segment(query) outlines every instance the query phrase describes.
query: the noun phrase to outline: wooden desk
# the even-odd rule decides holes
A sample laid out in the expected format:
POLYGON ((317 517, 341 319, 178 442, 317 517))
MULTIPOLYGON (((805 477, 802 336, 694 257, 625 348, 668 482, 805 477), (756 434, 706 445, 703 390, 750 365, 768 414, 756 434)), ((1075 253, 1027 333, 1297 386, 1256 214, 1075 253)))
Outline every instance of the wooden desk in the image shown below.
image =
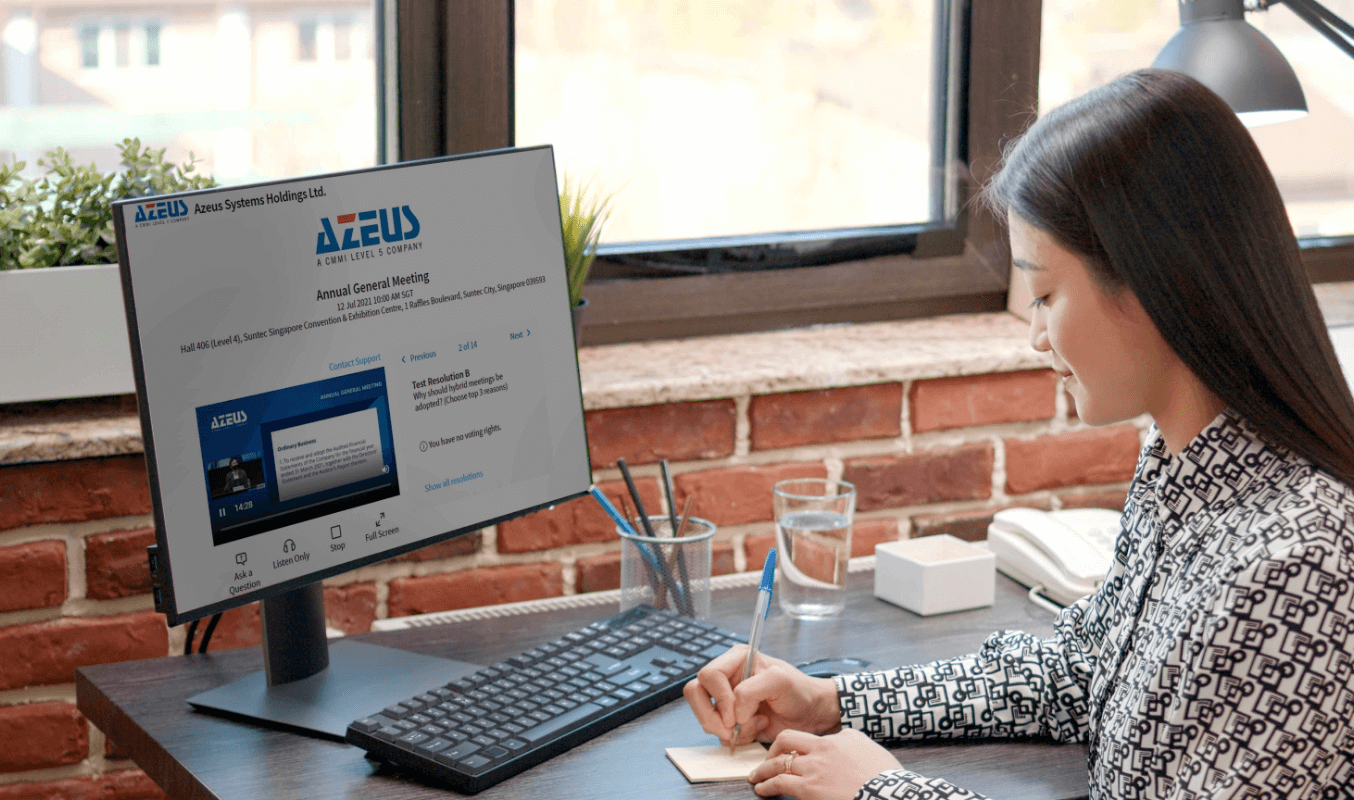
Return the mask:
MULTIPOLYGON (((259 648, 95 666, 76 671, 77 704, 83 713, 122 747, 167 792, 177 798, 411 798, 456 794, 422 783, 366 759, 362 750, 341 743, 294 735, 194 712, 186 703, 187 697, 263 667, 259 648)), ((1051 633, 1053 616, 1025 600, 1023 589, 999 574, 995 607, 923 619, 872 597, 873 572, 851 574, 848 605, 843 619, 800 623, 773 611, 764 638, 764 651, 796 663, 829 656, 862 658, 881 668, 974 652, 992 630, 1015 627, 1040 636, 1051 633)), ((690 785, 665 757, 664 747, 711 744, 680 699, 479 794, 486 800, 511 797, 603 798, 756 798, 748 783, 690 785)), ((907 767, 1004 800, 1074 798, 1086 795, 1086 749, 1082 746, 1024 740, 909 744, 894 751, 907 767)), ((481 664, 493 663, 616 612, 610 606, 533 614, 355 637, 364 641, 481 664)), ((715 592, 711 620, 736 631, 748 626, 755 589, 715 592)))

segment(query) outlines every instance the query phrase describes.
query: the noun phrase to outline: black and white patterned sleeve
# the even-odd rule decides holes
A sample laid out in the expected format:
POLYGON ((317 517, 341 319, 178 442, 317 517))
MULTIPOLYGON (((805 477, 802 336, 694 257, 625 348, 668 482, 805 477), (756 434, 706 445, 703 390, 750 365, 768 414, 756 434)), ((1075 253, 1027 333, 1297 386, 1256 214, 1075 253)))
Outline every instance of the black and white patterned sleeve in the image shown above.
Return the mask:
POLYGON ((854 800, 986 800, 986 796, 963 789, 941 779, 929 779, 904 769, 881 773, 865 785, 856 796, 854 800))
POLYGON ((1354 579, 1348 535, 1338 541, 1300 544, 1250 565, 1219 595, 1217 612, 1203 619, 1190 631, 1173 700, 1162 730, 1181 729, 1175 779, 1163 797, 1220 800, 1259 797, 1318 799, 1354 797, 1354 726, 1354 579))
POLYGON ((979 653, 924 665, 836 677, 842 726, 858 729, 877 740, 935 737, 952 738, 1008 737, 1044 735, 1063 741, 1082 741, 1085 737, 1088 713, 1088 687, 1094 664, 1095 648, 1085 635, 1084 616, 1091 611, 1094 595, 1061 612, 1054 637, 1042 640, 1021 632, 1000 631, 989 636, 979 653))
MULTIPOLYGON (((878 740, 935 737, 1003 737, 1046 734, 1064 741, 1083 741, 1088 717, 1088 690, 1098 639, 1086 633, 1100 628, 1087 622, 1103 613, 1108 599, 1094 594, 1061 612, 1054 636, 1043 640, 1018 631, 1000 631, 989 636, 979 653, 925 665, 836 677, 842 726, 855 728, 878 740)), ((939 779, 928 778, 905 769, 881 773, 861 788, 856 800, 981 800, 982 796, 939 779)))

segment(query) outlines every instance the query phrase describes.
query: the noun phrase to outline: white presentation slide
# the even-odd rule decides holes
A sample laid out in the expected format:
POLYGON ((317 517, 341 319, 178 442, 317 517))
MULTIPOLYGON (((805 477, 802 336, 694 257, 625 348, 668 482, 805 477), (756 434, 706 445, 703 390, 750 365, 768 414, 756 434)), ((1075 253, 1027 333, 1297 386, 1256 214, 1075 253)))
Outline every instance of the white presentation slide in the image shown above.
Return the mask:
POLYGON ((279 498, 284 501, 380 476, 384 468, 377 412, 374 408, 356 412, 272 432, 272 440, 279 498))
POLYGON ((159 214, 147 204, 119 205, 126 250, 123 268, 135 316, 137 361, 146 389, 150 437, 175 609, 184 614, 238 599, 283 582, 325 577, 450 531, 471 530, 586 492, 591 478, 563 255, 553 152, 540 147, 183 194, 177 216, 159 214), (250 477, 247 490, 222 492, 220 470, 233 463, 250 477))

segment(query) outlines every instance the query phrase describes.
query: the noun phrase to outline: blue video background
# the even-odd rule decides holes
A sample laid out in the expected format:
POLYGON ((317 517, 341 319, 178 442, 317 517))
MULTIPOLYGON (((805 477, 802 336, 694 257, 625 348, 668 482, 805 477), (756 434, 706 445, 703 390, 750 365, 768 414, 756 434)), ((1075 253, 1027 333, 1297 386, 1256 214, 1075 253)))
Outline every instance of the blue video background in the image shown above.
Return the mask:
POLYGON ((219 545, 399 494, 384 367, 199 407, 196 411, 214 545, 219 545), (369 410, 375 410, 382 471, 374 476, 282 500, 272 439, 274 432, 369 410), (228 476, 234 459, 245 475, 232 482, 228 476))

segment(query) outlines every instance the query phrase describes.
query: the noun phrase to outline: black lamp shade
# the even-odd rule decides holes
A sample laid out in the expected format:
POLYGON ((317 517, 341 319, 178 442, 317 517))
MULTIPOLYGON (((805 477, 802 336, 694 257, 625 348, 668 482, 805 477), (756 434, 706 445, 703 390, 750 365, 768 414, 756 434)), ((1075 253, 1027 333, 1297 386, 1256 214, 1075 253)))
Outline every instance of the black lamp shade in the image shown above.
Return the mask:
MULTIPOLYGON (((1307 107, 1303 91, 1292 68, 1277 47, 1263 34, 1240 18, 1241 2, 1235 2, 1235 13, 1209 14, 1209 19, 1190 18, 1185 6, 1196 4, 1184 2, 1181 9, 1182 26, 1159 53, 1152 66, 1185 73, 1205 84, 1225 100, 1249 127, 1294 119, 1307 115, 1307 107)), ((1200 2, 1196 5, 1206 7, 1232 4, 1200 2)))

